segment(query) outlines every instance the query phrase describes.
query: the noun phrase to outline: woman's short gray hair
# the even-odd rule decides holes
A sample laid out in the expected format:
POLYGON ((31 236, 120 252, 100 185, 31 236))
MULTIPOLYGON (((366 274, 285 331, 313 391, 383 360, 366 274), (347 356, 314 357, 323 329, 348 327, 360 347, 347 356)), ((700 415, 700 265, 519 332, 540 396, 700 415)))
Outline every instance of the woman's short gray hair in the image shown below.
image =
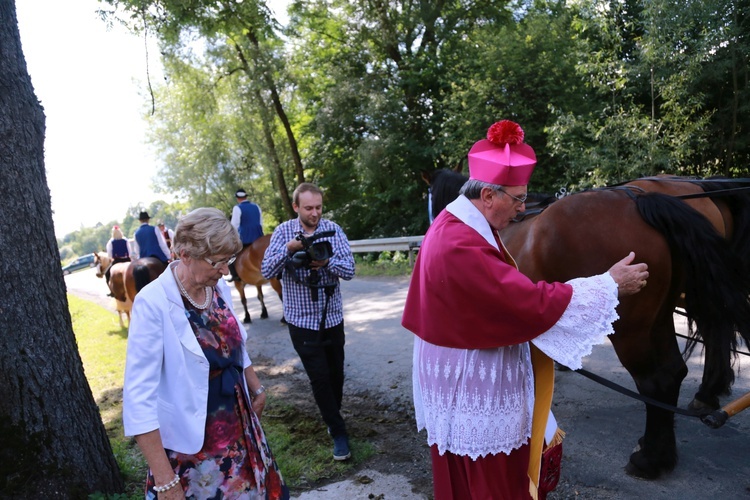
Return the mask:
POLYGON ((233 255, 238 253, 242 250, 243 246, 238 233, 224 214, 216 208, 204 207, 193 210, 181 218, 176 227, 173 243, 173 250, 178 257, 183 251, 193 258, 202 258, 214 255, 233 255))
POLYGON ((459 194, 463 195, 469 199, 480 199, 481 190, 484 188, 488 188, 496 190, 501 186, 474 179, 470 179, 460 188, 459 194))

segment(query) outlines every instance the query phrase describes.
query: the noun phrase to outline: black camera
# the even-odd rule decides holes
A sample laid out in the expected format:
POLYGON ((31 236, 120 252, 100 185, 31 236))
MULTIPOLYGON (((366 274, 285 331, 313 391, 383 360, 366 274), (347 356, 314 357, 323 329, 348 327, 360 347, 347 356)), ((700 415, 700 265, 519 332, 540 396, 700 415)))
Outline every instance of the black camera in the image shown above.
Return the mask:
POLYGON ((316 241, 321 238, 330 237, 335 235, 335 230, 326 231, 306 237, 300 232, 295 238, 302 243, 303 249, 294 253, 291 258, 292 265, 296 268, 309 267, 313 261, 325 261, 333 256, 332 244, 328 241, 316 241))

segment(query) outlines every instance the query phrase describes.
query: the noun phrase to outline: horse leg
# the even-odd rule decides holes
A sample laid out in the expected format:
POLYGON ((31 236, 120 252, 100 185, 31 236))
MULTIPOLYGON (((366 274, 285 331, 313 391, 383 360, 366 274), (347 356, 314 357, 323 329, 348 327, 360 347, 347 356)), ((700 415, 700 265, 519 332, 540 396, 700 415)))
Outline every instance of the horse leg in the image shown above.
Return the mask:
POLYGON ((261 305, 262 310, 261 315, 261 319, 266 319, 268 318, 268 314, 264 301, 264 296, 262 290, 262 285, 256 285, 258 299, 261 305))
MULTIPOLYGON (((687 367, 682 357, 676 340, 672 318, 662 313, 662 319, 655 324, 651 331, 651 338, 662 345, 643 345, 637 353, 632 351, 630 361, 638 358, 636 362, 623 363, 635 380, 639 393, 670 405, 676 405, 678 401, 680 386, 687 373, 687 367)), ((639 441, 639 445, 631 455, 625 470, 630 475, 646 479, 655 479, 663 473, 673 470, 677 462, 676 441, 674 427, 674 413, 646 404, 646 426, 644 435, 639 441)))
MULTIPOLYGON (((269 281, 273 289, 277 292, 279 299, 282 303, 282 310, 283 312, 283 307, 282 286, 280 280, 276 278, 271 278, 269 281)), ((282 311, 282 316, 280 321, 283 325, 287 323, 282 311)))
POLYGON ((235 280, 234 282, 236 290, 239 292, 241 303, 243 307, 245 315, 243 321, 245 323, 252 323, 251 318, 249 312, 247 308, 247 302, 245 293, 244 289, 246 284, 240 280, 235 280))
POLYGON ((703 348, 705 353, 703 371, 703 377, 701 380, 701 384, 692 401, 688 405, 688 409, 699 412, 704 414, 708 414, 719 408, 719 394, 727 393, 727 388, 722 382, 721 377, 717 376, 719 371, 713 362, 713 347, 707 344, 703 348))

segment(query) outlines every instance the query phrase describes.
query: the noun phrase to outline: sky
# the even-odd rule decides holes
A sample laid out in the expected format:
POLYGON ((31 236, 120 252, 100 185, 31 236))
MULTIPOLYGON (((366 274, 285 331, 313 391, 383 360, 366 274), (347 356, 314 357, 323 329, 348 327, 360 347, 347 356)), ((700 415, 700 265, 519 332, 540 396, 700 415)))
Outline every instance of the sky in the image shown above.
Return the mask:
MULTIPOLYGON (((46 118, 45 163, 56 235, 60 238, 74 230, 122 219, 130 206, 162 199, 173 201, 171 195, 155 193, 151 185, 160 165, 151 147, 146 144, 146 122, 141 118, 148 101, 138 93, 146 91, 146 52, 143 39, 119 27, 108 31, 105 23, 96 16, 98 0, 78 0, 67 2, 56 0, 21 0, 16 3, 22 46, 34 90, 43 107, 46 118)), ((162 78, 156 46, 151 42, 149 62, 152 81, 162 78)))
MULTIPOLYGON (((57 238, 81 228, 123 219, 130 207, 139 204, 147 205, 156 200, 176 201, 170 193, 156 193, 153 186, 160 164, 153 147, 146 142, 147 125, 143 117, 150 105, 147 89, 147 53, 144 40, 117 26, 110 29, 95 15, 100 3, 96 0, 15 0, 22 46, 34 90, 43 107, 46 118, 45 163, 57 238)), ((163 79, 156 43, 151 39, 148 50, 148 68, 152 83, 160 83, 163 79)), ((285 12, 286 0, 268 2, 276 13, 285 12)))

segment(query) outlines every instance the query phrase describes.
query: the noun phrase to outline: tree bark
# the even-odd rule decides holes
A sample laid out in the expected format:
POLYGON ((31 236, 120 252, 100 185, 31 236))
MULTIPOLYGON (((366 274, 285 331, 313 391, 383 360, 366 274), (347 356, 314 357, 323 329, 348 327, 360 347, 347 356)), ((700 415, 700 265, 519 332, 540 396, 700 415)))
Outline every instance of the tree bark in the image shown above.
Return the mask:
POLYGON ((93 492, 113 493, 123 491, 123 483, 96 405, 84 374, 72 327, 53 224, 49 190, 47 186, 44 162, 45 116, 31 84, 21 46, 14 0, 0 0, 0 185, 4 194, 0 199, 0 295, 0 461, 0 498, 85 498, 93 492))

